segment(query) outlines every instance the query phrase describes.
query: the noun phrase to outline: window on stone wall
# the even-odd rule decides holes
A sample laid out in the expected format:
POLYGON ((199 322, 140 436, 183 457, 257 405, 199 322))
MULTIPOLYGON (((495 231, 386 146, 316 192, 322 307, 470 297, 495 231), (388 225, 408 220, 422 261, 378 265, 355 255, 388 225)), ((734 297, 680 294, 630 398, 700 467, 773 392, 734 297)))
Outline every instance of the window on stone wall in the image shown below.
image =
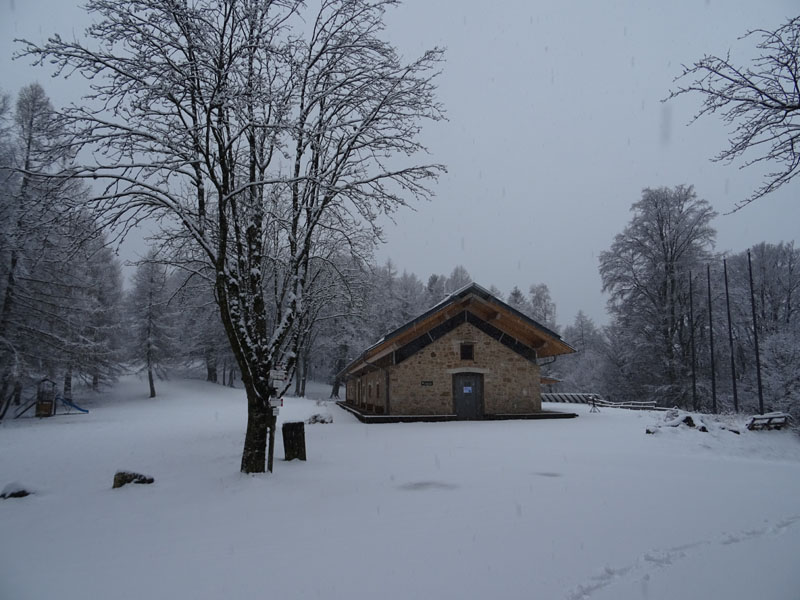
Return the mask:
POLYGON ((368 398, 371 399, 372 397, 372 383, 368 384, 368 398))
POLYGON ((474 360, 474 345, 471 343, 462 343, 460 346, 460 354, 461 360, 474 360))
POLYGON ((377 383, 376 386, 376 399, 380 399, 380 383, 377 383))

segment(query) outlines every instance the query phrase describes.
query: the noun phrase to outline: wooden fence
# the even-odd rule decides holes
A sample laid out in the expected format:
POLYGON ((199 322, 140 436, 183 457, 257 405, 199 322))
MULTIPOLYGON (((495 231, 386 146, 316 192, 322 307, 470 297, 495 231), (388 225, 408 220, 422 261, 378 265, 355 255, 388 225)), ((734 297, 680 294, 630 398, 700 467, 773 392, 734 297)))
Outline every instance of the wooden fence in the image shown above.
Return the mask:
POLYGON ((602 408, 621 408, 635 410, 668 410, 665 408, 656 406, 655 400, 647 401, 611 402, 604 399, 598 394, 590 393, 541 393, 542 402, 568 403, 577 404, 587 404, 602 408))

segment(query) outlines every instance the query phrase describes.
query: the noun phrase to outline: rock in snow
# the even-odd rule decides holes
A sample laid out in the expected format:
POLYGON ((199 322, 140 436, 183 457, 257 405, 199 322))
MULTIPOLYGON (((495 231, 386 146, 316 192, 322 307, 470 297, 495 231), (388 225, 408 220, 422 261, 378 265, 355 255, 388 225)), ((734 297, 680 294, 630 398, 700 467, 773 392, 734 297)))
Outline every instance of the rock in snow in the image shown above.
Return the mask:
POLYGON ((16 482, 12 482, 5 486, 0 494, 0 499, 16 498, 20 498, 25 497, 32 494, 32 492, 26 489, 20 484, 16 482))
POLYGON ((155 480, 151 477, 133 472, 119 471, 115 474, 112 489, 121 487, 129 483, 144 484, 152 484, 155 480))
POLYGON ((324 424, 328 424, 333 422, 333 417, 329 414, 320 414, 318 413, 313 415, 305 421, 308 424, 318 424, 316 423, 324 424))

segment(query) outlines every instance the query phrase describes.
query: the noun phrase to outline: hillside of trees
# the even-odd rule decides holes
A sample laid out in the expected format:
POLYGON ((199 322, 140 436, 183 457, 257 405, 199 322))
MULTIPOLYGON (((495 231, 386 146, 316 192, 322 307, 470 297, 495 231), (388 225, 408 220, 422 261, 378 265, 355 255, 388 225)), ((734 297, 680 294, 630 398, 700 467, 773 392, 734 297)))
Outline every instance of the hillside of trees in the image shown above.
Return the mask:
MULTIPOLYGON (((66 398, 78 384, 98 391, 125 372, 142 372, 152 396, 157 396, 158 380, 176 369, 192 369, 219 385, 242 385, 240 368, 220 319, 214 277, 169 239, 154 239, 149 253, 140 260, 126 290, 110 232, 77 201, 89 192, 75 180, 45 177, 71 158, 59 150, 60 124, 43 89, 35 83, 21 90, 15 102, 5 95, 0 106, 0 224, 0 418, 13 414, 43 377, 56 381, 66 398)), ((797 412, 800 395, 800 251, 792 242, 757 245, 750 250, 753 290, 747 252, 715 252, 714 210, 689 187, 646 189, 632 207, 633 217, 600 257, 599 268, 608 300, 609 324, 600 327, 581 311, 568 323, 558 321, 556 307, 545 282, 527 283, 504 292, 492 286, 490 291, 517 309, 558 332, 578 351, 547 365, 542 372, 559 380, 552 391, 595 392, 613 400, 655 399, 662 405, 707 410, 756 412, 759 408, 759 375, 765 409, 797 412)), ((457 264, 449 275, 400 272, 392 261, 376 265, 368 244, 353 253, 337 246, 309 264, 303 311, 290 336, 293 380, 288 392, 303 396, 308 378, 333 383, 338 372, 365 348, 473 280, 465 267, 457 264)), ((280 268, 263 280, 267 298, 280 278, 280 268)), ((279 319, 280 300, 266 309, 269 321, 279 319)))

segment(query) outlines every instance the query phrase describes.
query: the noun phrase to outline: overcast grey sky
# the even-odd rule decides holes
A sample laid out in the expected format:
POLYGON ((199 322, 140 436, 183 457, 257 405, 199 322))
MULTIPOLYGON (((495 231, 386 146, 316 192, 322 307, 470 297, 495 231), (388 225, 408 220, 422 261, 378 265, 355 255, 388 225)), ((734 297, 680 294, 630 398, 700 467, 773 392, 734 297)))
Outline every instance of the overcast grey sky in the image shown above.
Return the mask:
MULTIPOLYGON (((508 292, 515 284, 526 290, 531 283, 546 282, 557 304, 559 324, 568 324, 580 308, 601 324, 607 321, 597 259, 630 219, 629 206, 640 197, 642 188, 690 184, 717 209, 718 250, 740 251, 759 241, 795 240, 800 227, 798 181, 732 215, 724 215, 756 187, 761 173, 708 160, 726 145, 728 132, 720 119, 711 117, 687 126, 701 99, 686 97, 662 104, 680 68, 707 53, 720 54, 730 50, 734 59, 746 60, 753 43, 736 39, 750 28, 774 28, 798 13, 797 1, 626 0, 610 2, 584 0, 543 2, 502 0, 492 4, 475 0, 409 0, 388 15, 388 35, 408 58, 436 45, 448 48, 439 86, 449 121, 428 127, 424 135, 434 160, 446 164, 449 171, 435 187, 436 200, 399 214, 386 227, 387 244, 379 250, 379 261, 391 258, 400 270, 412 271, 425 280, 430 273, 449 273, 456 264, 463 264, 478 283, 508 292)), ((0 87, 13 94, 24 84, 39 80, 56 104, 79 99, 83 81, 50 80, 47 71, 9 60, 14 36, 40 41, 53 32, 80 33, 87 22, 77 4, 67 0, 0 0, 0 87)))

